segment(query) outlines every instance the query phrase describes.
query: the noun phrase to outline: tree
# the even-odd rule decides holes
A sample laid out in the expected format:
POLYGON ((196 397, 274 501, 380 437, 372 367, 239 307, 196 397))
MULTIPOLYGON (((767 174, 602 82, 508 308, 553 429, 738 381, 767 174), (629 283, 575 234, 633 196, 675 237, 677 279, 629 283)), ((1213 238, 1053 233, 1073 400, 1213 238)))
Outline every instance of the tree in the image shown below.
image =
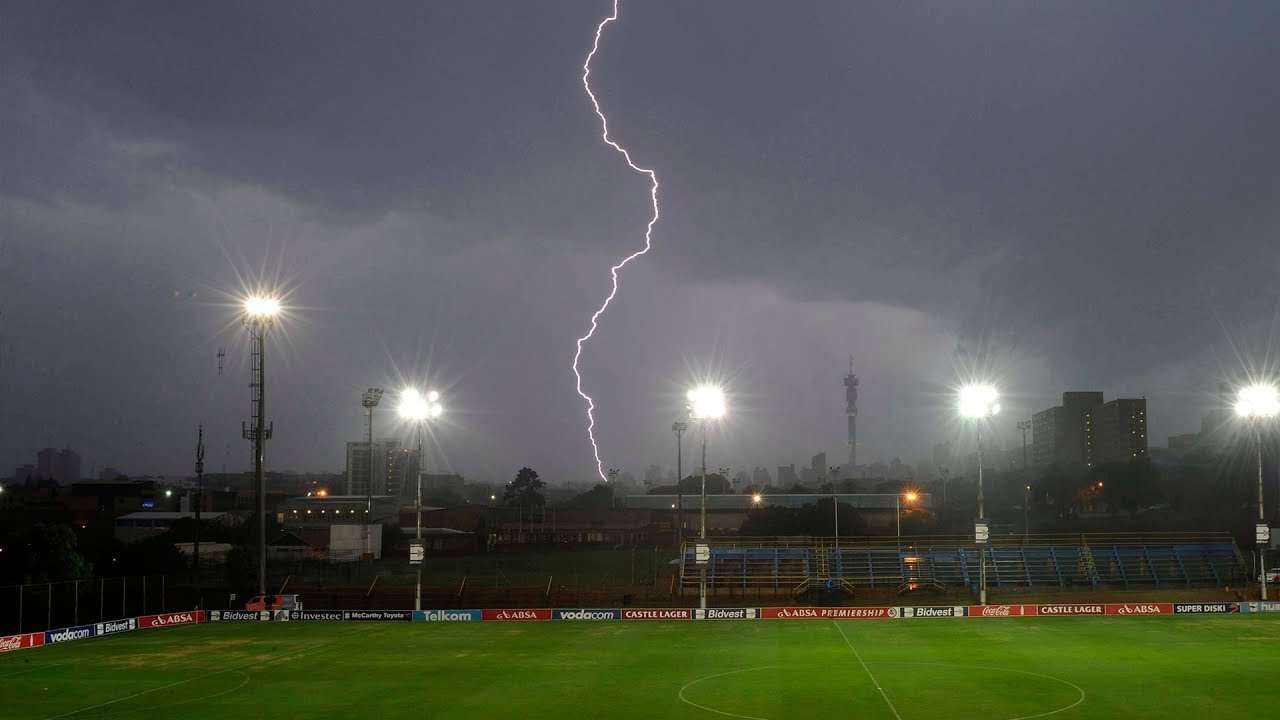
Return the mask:
POLYGON ((567 509, 580 510, 603 510, 612 509, 614 502, 614 492, 611 486, 600 482, 590 490, 573 497, 563 506, 567 509))
POLYGON ((511 506, 532 507, 541 506, 546 502, 542 492, 545 484, 539 477, 536 471, 528 467, 522 467, 518 472, 514 480, 506 486, 503 498, 504 504, 511 506))

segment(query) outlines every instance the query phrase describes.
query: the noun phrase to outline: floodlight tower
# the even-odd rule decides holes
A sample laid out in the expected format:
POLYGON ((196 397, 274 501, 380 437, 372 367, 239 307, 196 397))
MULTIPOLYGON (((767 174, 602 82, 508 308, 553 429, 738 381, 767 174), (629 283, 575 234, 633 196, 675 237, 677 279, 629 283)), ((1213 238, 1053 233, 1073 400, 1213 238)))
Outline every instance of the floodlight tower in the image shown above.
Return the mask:
MULTIPOLYGON (((399 398, 398 413, 402 419, 413 424, 415 429, 418 460, 416 487, 416 551, 419 555, 417 562, 415 602, 415 610, 421 610, 421 568, 424 561, 422 545, 422 499, 421 490, 423 469, 425 465, 423 435, 426 422, 439 418, 443 413, 443 405, 439 402, 440 394, 433 390, 424 394, 413 388, 407 388, 401 391, 399 398)), ((412 563, 415 550, 411 550, 412 563)))
POLYGON ((985 516, 983 482, 983 462, 981 436, 982 423, 1000 412, 999 393, 994 386, 986 384, 971 384, 960 388, 958 399, 958 410, 961 417, 973 421, 976 434, 978 467, 977 488, 978 519, 975 525, 975 543, 979 545, 980 584, 979 593, 979 603, 986 605, 986 577, 984 547, 989 538, 985 516))
POLYGON ((1256 527, 1256 541, 1259 555, 1260 575, 1260 598, 1267 601, 1267 570, 1265 560, 1265 549, 1270 540, 1270 529, 1265 518, 1263 487, 1263 423, 1280 415, 1280 391, 1272 384, 1255 384, 1238 390, 1235 406, 1236 415, 1247 422, 1254 428, 1257 445, 1258 507, 1258 523, 1256 527))
MULTIPOLYGON (((708 427, 709 423, 723 418, 726 413, 725 397, 722 389, 713 385, 701 385, 688 391, 687 395, 689 414, 690 418, 700 421, 701 431, 701 496, 700 519, 700 538, 705 546, 706 536, 707 490, 706 485, 707 473, 706 454, 708 427)), ((700 563, 700 607, 705 611, 707 602, 706 593, 706 563, 700 563)))
POLYGON ((271 438, 274 425, 266 423, 265 414, 265 341, 268 330, 282 309, 279 300, 269 295, 254 295, 244 299, 242 307, 243 320, 250 336, 251 350, 251 385, 253 418, 247 423, 242 423, 242 437, 253 442, 255 488, 258 499, 259 550, 258 595, 266 596, 266 492, 263 471, 265 441, 271 438))
POLYGON ((366 500, 366 514, 363 525, 364 553, 368 559, 372 560, 373 556, 369 526, 372 516, 372 492, 375 474, 374 465, 374 435, 373 428, 374 410, 378 405, 384 393, 382 388, 370 387, 362 395, 362 407, 367 410, 368 449, 369 467, 366 500))
POLYGON ((681 482, 682 478, 682 435, 688 428, 688 421, 678 420, 672 424, 672 430, 676 436, 677 446, 677 480, 676 491, 677 497, 675 509, 676 513, 677 535, 677 547, 683 547, 683 515, 681 482))

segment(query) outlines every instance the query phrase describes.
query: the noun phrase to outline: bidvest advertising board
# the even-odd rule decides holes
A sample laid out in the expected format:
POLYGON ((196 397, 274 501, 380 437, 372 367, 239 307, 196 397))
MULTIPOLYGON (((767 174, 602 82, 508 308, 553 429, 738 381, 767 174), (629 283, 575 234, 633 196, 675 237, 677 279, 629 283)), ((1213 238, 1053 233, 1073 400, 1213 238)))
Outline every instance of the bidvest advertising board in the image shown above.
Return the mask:
POLYGON ((137 629, 137 622, 136 618, 130 618, 120 620, 103 622, 96 625, 96 634, 100 636, 132 631, 137 629))
POLYGON ((694 619, 701 620, 740 619, 756 619, 760 617, 760 612, 758 608, 707 608, 707 609, 694 609, 694 619))
POLYGON ((923 607, 905 607, 899 608, 901 618, 959 618, 966 617, 965 608, 961 606, 927 606, 923 607))
POLYGON ((271 620, 271 611, 225 610, 221 611, 215 610, 209 613, 211 622, 265 622, 271 620))

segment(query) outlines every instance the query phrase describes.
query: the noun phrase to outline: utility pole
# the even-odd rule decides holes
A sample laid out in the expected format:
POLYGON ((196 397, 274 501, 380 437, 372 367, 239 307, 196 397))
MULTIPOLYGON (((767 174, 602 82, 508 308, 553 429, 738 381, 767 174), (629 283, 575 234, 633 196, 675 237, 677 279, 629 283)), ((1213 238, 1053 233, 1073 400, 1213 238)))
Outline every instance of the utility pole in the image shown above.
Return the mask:
MULTIPOLYGON (((700 423, 702 432, 701 454, 702 458, 701 467, 701 481, 700 538, 705 545, 707 534, 706 520, 707 506, 707 490, 706 486, 707 472, 706 460, 707 438, 707 421, 704 417, 700 423)), ((706 565, 702 564, 700 568, 700 608, 705 611, 707 602, 706 593, 707 589, 706 578, 706 565)))

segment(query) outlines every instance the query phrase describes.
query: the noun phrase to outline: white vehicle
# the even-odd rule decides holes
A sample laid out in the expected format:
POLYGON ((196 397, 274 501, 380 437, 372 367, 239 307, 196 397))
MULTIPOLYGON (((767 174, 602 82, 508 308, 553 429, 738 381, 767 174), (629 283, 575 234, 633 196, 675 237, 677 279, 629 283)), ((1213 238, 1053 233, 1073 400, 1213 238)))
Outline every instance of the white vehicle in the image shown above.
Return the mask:
MULTIPOLYGON (((1273 567, 1275 568, 1268 569, 1265 574, 1265 580, 1269 583, 1280 583, 1280 567, 1273 567)), ((1262 579, 1260 575, 1259 580, 1262 579)))

